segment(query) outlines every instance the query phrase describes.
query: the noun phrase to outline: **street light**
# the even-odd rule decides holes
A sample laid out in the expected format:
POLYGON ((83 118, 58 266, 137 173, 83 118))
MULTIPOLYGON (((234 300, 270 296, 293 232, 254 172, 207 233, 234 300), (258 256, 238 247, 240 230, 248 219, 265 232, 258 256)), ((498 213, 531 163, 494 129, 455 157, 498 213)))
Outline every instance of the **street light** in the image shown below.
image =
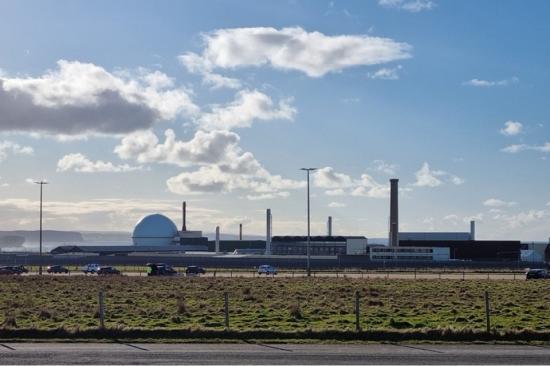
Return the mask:
POLYGON ((306 171, 307 173, 307 275, 309 278, 311 274, 310 257, 310 192, 310 172, 315 170, 318 168, 301 168, 300 170, 306 171))
POLYGON ((39 275, 42 275, 42 262, 43 264, 42 257, 42 219, 43 213, 42 209, 43 195, 43 186, 44 184, 48 184, 49 183, 43 180, 39 180, 41 181, 37 181, 33 182, 40 185, 40 223, 39 244, 40 258, 39 271, 39 275))

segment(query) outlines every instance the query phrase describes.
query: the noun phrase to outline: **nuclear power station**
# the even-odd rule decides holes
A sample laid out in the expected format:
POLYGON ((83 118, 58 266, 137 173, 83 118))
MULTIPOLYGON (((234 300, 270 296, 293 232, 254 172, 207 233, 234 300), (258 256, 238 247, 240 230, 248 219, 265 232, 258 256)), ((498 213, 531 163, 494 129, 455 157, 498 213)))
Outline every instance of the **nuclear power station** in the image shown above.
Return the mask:
POLYGON ((311 256, 328 260, 347 260, 371 262, 384 261, 409 261, 422 262, 427 261, 448 262, 453 261, 520 262, 522 246, 521 241, 505 240, 475 240, 475 221, 470 221, 470 231, 458 232, 400 232, 399 227, 399 180, 393 177, 390 181, 390 195, 387 245, 369 243, 367 236, 333 235, 333 216, 328 216, 326 224, 326 235, 301 236, 291 235, 273 235, 273 216, 270 207, 265 210, 265 240, 248 240, 243 238, 243 223, 238 225, 238 239, 230 240, 223 240, 220 225, 214 228, 214 239, 210 240, 199 230, 189 230, 187 223, 187 203, 182 201, 182 223, 180 231, 171 219, 158 213, 145 216, 136 225, 132 234, 132 245, 104 246, 89 246, 67 245, 58 247, 52 250, 51 254, 86 253, 95 253, 101 255, 120 255, 152 253, 176 254, 181 255, 189 253, 220 256, 260 256, 274 258, 306 257, 309 241, 309 252, 311 256))

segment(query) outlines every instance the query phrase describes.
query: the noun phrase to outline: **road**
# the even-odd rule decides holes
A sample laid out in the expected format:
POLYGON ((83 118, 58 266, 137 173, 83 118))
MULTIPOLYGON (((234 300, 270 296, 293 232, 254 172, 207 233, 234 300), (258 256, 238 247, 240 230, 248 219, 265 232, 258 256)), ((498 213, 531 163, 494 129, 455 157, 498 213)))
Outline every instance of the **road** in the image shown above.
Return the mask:
MULTIPOLYGON (((369 279, 381 278, 388 279, 441 279, 464 280, 482 280, 486 279, 495 280, 525 280, 525 274, 521 273, 513 273, 497 272, 493 273, 459 272, 391 272, 332 272, 324 271, 322 272, 313 272, 312 277, 319 277, 369 279)), ((209 271, 201 277, 243 277, 247 278, 260 277, 266 277, 265 275, 259 276, 256 272, 250 271, 238 271, 224 270, 215 272, 209 271)), ((306 273, 302 271, 290 272, 285 271, 279 273, 276 277, 294 278, 307 277, 306 273)), ((48 276, 85 276, 81 271, 74 271, 69 274, 71 275, 59 274, 54 275, 50 274, 44 274, 48 276)), ((146 276, 146 272, 123 272, 123 275, 134 277, 146 276)), ((33 271, 24 275, 38 275, 38 273, 33 271)))
POLYGON ((166 344, 110 343, 0 343, 0 364, 20 365, 25 364, 91 364, 95 365, 108 364, 268 364, 278 365, 309 364, 334 365, 347 364, 528 364, 550 364, 550 346, 508 345, 473 345, 457 344, 447 345, 405 344, 267 344, 255 343, 233 344, 166 344))

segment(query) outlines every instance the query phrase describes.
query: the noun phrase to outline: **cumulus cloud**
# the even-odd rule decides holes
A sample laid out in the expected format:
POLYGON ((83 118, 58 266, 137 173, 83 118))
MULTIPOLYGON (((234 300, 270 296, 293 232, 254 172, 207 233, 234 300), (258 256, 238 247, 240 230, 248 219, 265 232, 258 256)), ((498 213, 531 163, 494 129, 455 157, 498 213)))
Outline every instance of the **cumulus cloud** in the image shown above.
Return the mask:
POLYGON ((501 134, 508 136, 514 136, 520 134, 522 131, 523 127, 522 123, 514 121, 507 121, 506 123, 505 121, 505 126, 500 131, 501 134))
MULTIPOLYGON (((265 169, 252 153, 243 151, 239 145, 240 137, 235 133, 227 131, 197 131, 192 139, 188 141, 178 141, 173 130, 166 130, 165 135, 165 141, 161 143, 155 134, 151 131, 138 132, 125 137, 115 149, 115 153, 122 159, 131 159, 141 163, 163 163, 186 167, 199 167, 198 169, 183 172, 178 175, 167 180, 167 184, 170 191, 180 194, 222 193, 238 190, 246 190, 257 193, 264 194, 270 193, 282 197, 286 195, 285 190, 300 188, 304 186, 304 182, 285 179, 278 175, 274 175, 265 169)), ((258 198, 251 194, 252 199, 258 198)))
POLYGON ((442 185, 446 181, 450 182, 456 185, 460 185, 464 183, 464 179, 461 178, 442 170, 432 170, 427 162, 424 162, 421 168, 415 173, 416 177, 416 181, 413 185, 420 187, 436 187, 442 185))
POLYGON ((379 0, 378 3, 382 6, 396 9, 403 10, 415 13, 420 11, 429 10, 435 7, 435 2, 431 0, 379 0))
POLYGON ((513 144, 501 149, 502 152, 511 153, 516 153, 524 151, 535 151, 545 153, 549 153, 550 151, 550 142, 545 142, 544 144, 540 145, 517 144, 513 144))
POLYGON ((345 174, 335 172, 332 167, 325 167, 317 170, 313 172, 313 184, 317 187, 328 189, 333 189, 349 187, 354 184, 351 177, 345 174))
POLYGON ((224 105, 214 105, 210 112, 203 113, 196 121, 200 128, 208 130, 229 130, 237 128, 241 128, 250 127, 254 121, 283 120, 293 120, 297 111, 291 104, 291 99, 282 100, 276 105, 270 97, 256 90, 242 90, 237 93, 233 101, 224 105))
POLYGON ((0 141, 0 162, 6 159, 10 154, 17 155, 32 155, 34 152, 33 148, 29 146, 22 146, 18 144, 11 141, 3 140, 5 141, 0 141))
POLYGON ((202 75, 202 83, 213 89, 219 89, 223 88, 238 89, 242 87, 242 83, 237 79, 224 76, 212 71, 212 65, 200 56, 194 53, 187 53, 178 57, 179 61, 184 65, 189 72, 202 75))
POLYGON ((166 75, 157 71, 153 72, 141 72, 137 75, 127 72, 111 73, 96 64, 62 60, 57 62, 57 69, 48 71, 39 77, 0 77, 0 131, 41 132, 68 135, 93 134, 121 134, 151 127, 156 121, 173 119, 181 115, 196 115, 200 109, 192 102, 189 91, 183 88, 174 88, 172 80, 166 75))
POLYGON ((397 67, 391 68, 382 68, 377 70, 377 71, 370 73, 367 74, 368 77, 372 79, 393 80, 398 80, 400 76, 398 71, 402 69, 402 65, 398 65, 397 67))
POLYGON ((374 160, 372 164, 375 171, 382 172, 388 175, 395 175, 399 166, 397 164, 393 164, 386 162, 383 160, 374 160))
POLYGON ((499 199, 493 198, 489 198, 483 202, 483 205, 489 207, 494 207, 492 208, 499 207, 509 207, 514 206, 518 203, 517 202, 509 201, 504 201, 499 199))
POLYGON ((346 207, 346 204, 338 202, 330 202, 328 205, 329 208, 342 208, 346 207))
POLYGON ((332 167, 325 167, 317 170, 313 173, 313 184, 317 187, 326 189, 325 194, 331 196, 335 196, 348 195, 375 198, 385 198, 389 196, 389 184, 379 184, 373 177, 366 173, 361 175, 360 179, 354 179, 348 175, 341 173, 335 172, 332 167))
POLYGON ((462 84, 467 86, 480 87, 488 87, 503 86, 507 86, 514 83, 516 83, 520 80, 516 77, 514 77, 509 79, 495 80, 491 81, 491 80, 478 79, 476 78, 463 82, 462 84))
POLYGON ((210 71, 217 68, 230 69, 247 66, 260 66, 267 65, 277 69, 300 71, 311 77, 320 77, 330 72, 336 72, 352 66, 373 65, 409 58, 412 47, 405 43, 400 43, 388 38, 375 37, 364 35, 346 35, 330 36, 317 32, 308 32, 299 27, 278 29, 266 27, 222 29, 209 33, 203 34, 204 50, 200 55, 189 53, 180 56, 180 60, 188 69, 197 72, 204 70, 210 71))
POLYGON ((96 161, 92 161, 82 154, 78 153, 75 153, 66 155, 59 160, 57 164, 57 171, 61 172, 72 171, 86 173, 113 172, 128 172, 144 169, 140 166, 131 166, 126 164, 120 165, 116 165, 111 162, 105 162, 101 160, 96 161))
POLYGON ((267 200, 279 198, 285 198, 289 197, 290 193, 285 191, 281 192, 271 193, 258 194, 256 195, 246 195, 247 199, 254 201, 261 200, 267 200))
POLYGON ((536 222, 540 221, 549 217, 548 211, 540 210, 531 210, 524 212, 520 212, 516 214, 498 214, 493 217, 493 219, 503 221, 507 224, 508 227, 513 229, 526 226, 536 222))

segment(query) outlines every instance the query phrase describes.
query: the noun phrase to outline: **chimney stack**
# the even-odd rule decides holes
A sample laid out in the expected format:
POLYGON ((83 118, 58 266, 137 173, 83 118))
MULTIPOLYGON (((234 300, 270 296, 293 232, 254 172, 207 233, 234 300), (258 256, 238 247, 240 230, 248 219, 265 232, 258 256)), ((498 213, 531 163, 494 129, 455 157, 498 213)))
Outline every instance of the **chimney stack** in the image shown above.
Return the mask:
POLYGON ((272 222, 271 209, 267 209, 266 212, 266 244, 265 255, 271 255, 271 237, 272 233, 271 232, 272 226, 272 222))
POLYGON ((220 252, 220 227, 218 226, 216 226, 215 247, 215 252, 218 253, 220 252))
POLYGON ((398 213, 398 181, 400 180, 393 178, 395 179, 390 179, 390 230, 389 245, 393 247, 399 246, 399 241, 398 234, 399 236, 398 213))
POLYGON ((327 234, 330 238, 332 235, 332 216, 329 216, 327 222, 327 234))
POLYGON ((239 226, 239 240, 242 241, 242 223, 240 223, 239 226))
POLYGON ((470 222, 470 240, 474 241, 475 239, 475 222, 476 221, 472 220, 470 222))
POLYGON ((186 203, 187 202, 183 201, 182 206, 182 230, 183 232, 187 231, 186 224, 186 203))

